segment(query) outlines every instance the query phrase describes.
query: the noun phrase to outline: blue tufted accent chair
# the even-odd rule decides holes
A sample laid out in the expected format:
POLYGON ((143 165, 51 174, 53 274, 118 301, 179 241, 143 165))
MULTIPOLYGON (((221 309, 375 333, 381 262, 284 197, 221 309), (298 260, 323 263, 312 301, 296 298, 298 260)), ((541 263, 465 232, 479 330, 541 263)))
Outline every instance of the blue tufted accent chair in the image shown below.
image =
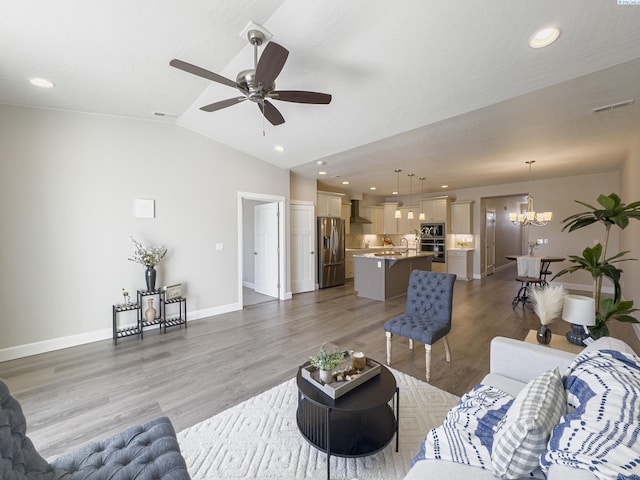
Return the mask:
POLYGON ((5 383, 0 379, 0 479, 7 480, 189 480, 190 478, 176 438, 175 432, 168 418, 162 417, 138 426, 132 427, 103 441, 89 444, 73 452, 61 455, 50 463, 40 456, 26 434, 26 421, 19 403, 10 393, 5 383))
POLYGON ((386 332, 387 364, 391 366, 392 340, 393 333, 409 339, 409 348, 413 350, 413 340, 425 343, 426 380, 430 382, 431 364, 431 346, 441 338, 444 340, 446 361, 450 363, 450 354, 449 347, 446 337, 451 328, 453 289, 456 278, 455 274, 440 273, 420 270, 413 270, 410 276, 407 294, 407 301, 404 313, 385 322, 384 328, 386 332))

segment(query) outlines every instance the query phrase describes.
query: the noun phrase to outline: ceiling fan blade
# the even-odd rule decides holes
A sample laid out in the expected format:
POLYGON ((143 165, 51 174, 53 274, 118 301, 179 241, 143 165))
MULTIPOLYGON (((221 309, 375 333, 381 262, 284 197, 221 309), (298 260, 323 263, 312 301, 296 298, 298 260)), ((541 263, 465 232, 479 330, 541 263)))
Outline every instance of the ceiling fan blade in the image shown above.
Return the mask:
POLYGON ((265 88, 271 86, 283 68, 288 56, 289 52, 287 49, 274 42, 269 42, 265 48, 258 62, 255 75, 257 82, 262 83, 265 88))
POLYGON ((247 99, 245 97, 236 97, 225 100, 216 102, 199 108, 206 112, 213 112, 239 103, 247 99))
POLYGON ((259 103, 257 104, 264 116, 272 125, 277 126, 285 123, 284 117, 282 115, 276 107, 268 101, 264 99, 264 103, 259 103))
POLYGON ((274 91, 268 94, 269 98, 276 100, 299 103, 314 104, 329 104, 333 97, 329 94, 306 91, 284 90, 279 91, 274 91))
POLYGON ((176 59, 172 59, 169 63, 169 65, 184 71, 228 86, 236 88, 240 88, 237 83, 218 74, 214 73, 202 68, 180 60, 176 59))

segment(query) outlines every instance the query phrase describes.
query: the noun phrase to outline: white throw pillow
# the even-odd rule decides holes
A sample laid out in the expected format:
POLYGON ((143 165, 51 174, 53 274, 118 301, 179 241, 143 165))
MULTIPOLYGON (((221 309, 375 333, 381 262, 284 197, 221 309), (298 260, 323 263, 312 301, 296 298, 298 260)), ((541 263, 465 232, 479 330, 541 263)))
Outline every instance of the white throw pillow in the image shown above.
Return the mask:
POLYGON ((558 369, 556 368, 540 375, 529 382, 517 396, 498 426, 493 440, 492 457, 493 474, 506 479, 517 479, 534 471, 539 465, 539 458, 545 450, 552 430, 566 411, 566 395, 558 369))

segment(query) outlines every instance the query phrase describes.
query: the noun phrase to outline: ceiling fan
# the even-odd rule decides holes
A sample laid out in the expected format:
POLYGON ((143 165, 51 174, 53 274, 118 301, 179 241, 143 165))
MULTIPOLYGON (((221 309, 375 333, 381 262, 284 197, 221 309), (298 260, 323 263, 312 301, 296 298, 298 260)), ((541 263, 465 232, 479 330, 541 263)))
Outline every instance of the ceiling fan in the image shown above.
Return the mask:
POLYGON ((241 71, 234 81, 202 68, 177 59, 170 60, 170 65, 184 71, 237 89, 243 94, 240 96, 216 102, 199 108, 204 111, 212 112, 249 100, 257 104, 264 117, 274 126, 281 125, 286 121, 279 111, 269 100, 276 100, 299 103, 314 104, 329 104, 332 98, 330 94, 306 91, 288 90, 275 90, 275 80, 283 68, 289 53, 287 49, 274 42, 269 41, 258 61, 258 48, 263 42, 265 38, 263 32, 256 30, 249 30, 248 35, 249 42, 254 46, 254 68, 241 71))

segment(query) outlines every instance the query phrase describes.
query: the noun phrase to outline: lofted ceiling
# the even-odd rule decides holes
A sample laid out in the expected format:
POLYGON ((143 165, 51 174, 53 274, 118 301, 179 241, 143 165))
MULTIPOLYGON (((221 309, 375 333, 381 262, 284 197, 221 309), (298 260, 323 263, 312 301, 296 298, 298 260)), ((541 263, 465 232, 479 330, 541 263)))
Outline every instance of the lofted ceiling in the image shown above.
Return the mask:
POLYGON ((618 5, 616 0, 492 0, 457 2, 429 0, 382 1, 242 0, 113 0, 108 2, 24 0, 20 2, 3 1, 0 19, 0 103, 77 111, 171 122, 302 176, 319 180, 324 188, 363 192, 375 185, 377 195, 390 196, 396 185, 395 168, 403 169, 402 190, 408 187, 407 173, 415 173, 414 189, 424 175, 425 192, 440 191, 442 183, 456 189, 526 180, 530 176, 525 161, 534 160, 533 179, 616 170, 640 133, 640 5, 618 5), (200 106, 239 95, 237 91, 168 66, 174 57, 233 79, 239 71, 253 67, 253 49, 240 33, 252 21, 263 26, 291 53, 277 81, 277 89, 322 91, 333 95, 331 105, 306 105, 273 101, 287 122, 276 128, 264 120, 256 106, 248 101, 210 114, 199 110, 200 106), (527 41, 538 29, 552 25, 560 27, 560 38, 544 49, 530 49, 527 41), (30 86, 29 77, 45 77, 57 85, 47 91, 30 86), (634 99, 630 106, 594 113, 594 108, 634 99), (275 152, 274 145, 283 145, 285 152, 275 152))

